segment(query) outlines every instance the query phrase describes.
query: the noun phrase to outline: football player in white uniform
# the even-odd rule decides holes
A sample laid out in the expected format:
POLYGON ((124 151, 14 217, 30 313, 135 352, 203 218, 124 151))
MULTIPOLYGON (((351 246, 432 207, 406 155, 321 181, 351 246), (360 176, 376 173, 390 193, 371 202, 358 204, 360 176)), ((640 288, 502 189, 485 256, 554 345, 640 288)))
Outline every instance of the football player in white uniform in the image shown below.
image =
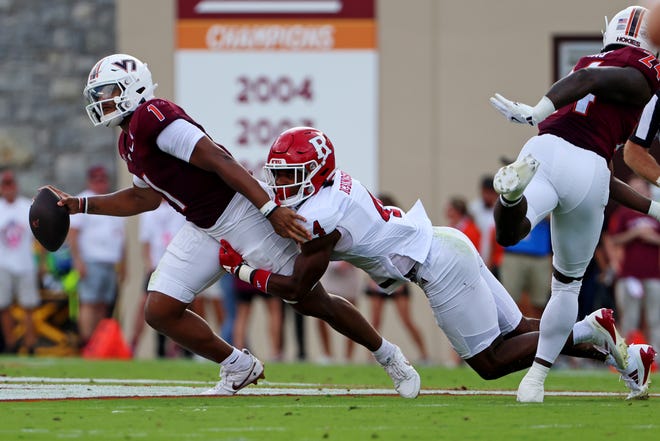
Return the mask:
MULTIPOLYGON (((311 127, 297 127, 283 132, 271 147, 265 167, 268 183, 276 193, 279 204, 295 208, 305 219, 313 238, 301 245, 301 252, 295 260, 293 274, 286 276, 250 266, 227 241, 221 240, 220 263, 229 272, 267 292, 284 296, 287 292, 301 299, 317 284, 331 260, 345 260, 364 270, 386 291, 391 292, 404 282, 411 281, 419 285, 425 292, 439 327, 444 331, 456 352, 484 379, 493 379, 530 366, 533 360, 538 340, 538 320, 525 318, 506 290, 488 270, 474 246, 459 230, 446 227, 433 227, 420 200, 407 213, 393 206, 384 206, 358 181, 335 167, 334 147, 325 134, 311 127)), ((567 354, 596 359, 615 365, 615 361, 609 353, 594 346, 612 347, 616 330, 611 310, 597 310, 598 320, 583 320, 575 324, 572 335, 563 351, 567 354)))

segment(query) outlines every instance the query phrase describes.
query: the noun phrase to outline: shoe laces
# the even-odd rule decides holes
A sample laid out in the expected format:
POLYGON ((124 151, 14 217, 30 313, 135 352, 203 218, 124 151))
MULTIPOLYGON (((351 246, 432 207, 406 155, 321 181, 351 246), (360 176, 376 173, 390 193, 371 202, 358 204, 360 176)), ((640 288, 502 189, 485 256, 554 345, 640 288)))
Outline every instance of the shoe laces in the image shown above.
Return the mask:
POLYGON ((402 379, 408 378, 410 375, 410 371, 412 367, 410 365, 405 358, 394 355, 388 362, 384 367, 390 376, 402 379))
MULTIPOLYGON (((639 385, 637 380, 631 376, 626 374, 622 374, 620 377, 620 380, 623 380, 628 388, 632 391, 640 391, 641 389, 640 385, 639 385)), ((635 378, 637 375, 637 370, 636 370, 632 373, 635 374, 635 378)))

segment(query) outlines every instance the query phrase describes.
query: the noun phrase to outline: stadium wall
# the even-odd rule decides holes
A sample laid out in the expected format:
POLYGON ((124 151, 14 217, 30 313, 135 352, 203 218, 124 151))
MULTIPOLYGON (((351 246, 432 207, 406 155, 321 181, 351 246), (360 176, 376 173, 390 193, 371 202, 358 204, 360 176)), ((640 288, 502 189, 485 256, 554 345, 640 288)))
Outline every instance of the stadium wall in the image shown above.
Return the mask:
MULTIPOLYGON (((526 139, 534 134, 533 128, 508 124, 489 106, 488 99, 494 92, 534 105, 553 81, 553 36, 598 36, 604 27, 603 15, 611 16, 633 2, 612 0, 606 4, 598 0, 519 1, 378 0, 377 4, 380 75, 379 174, 380 190, 394 194, 405 208, 411 206, 418 197, 422 199, 433 222, 438 225, 444 224, 443 208, 451 195, 462 195, 469 199, 477 197, 480 176, 497 171, 500 156, 514 157, 526 139)), ((158 94, 169 99, 174 96, 174 0, 117 0, 117 49, 147 60, 159 87, 158 94)), ((422 293, 415 289, 413 299, 414 317, 423 330, 433 361, 451 364, 454 358, 435 322, 422 293)), ((123 321, 128 335, 141 285, 139 248, 133 239, 131 274, 122 302, 123 321)), ((382 334, 397 343, 415 360, 416 352, 391 307, 386 312, 382 334)), ((252 345, 257 353, 268 354, 263 308, 257 307, 252 322, 252 345)), ((308 351, 312 360, 318 355, 316 329, 308 318, 308 351)), ((361 296, 360 308, 369 317, 367 301, 361 296)), ((290 344, 293 338, 289 327, 287 340, 290 344)), ((359 359, 368 360, 364 350, 359 359)), ((122 175, 123 182, 128 183, 128 176, 122 175)), ((135 237, 135 222, 130 233, 135 237)), ((287 356, 292 357, 292 343, 287 356)))

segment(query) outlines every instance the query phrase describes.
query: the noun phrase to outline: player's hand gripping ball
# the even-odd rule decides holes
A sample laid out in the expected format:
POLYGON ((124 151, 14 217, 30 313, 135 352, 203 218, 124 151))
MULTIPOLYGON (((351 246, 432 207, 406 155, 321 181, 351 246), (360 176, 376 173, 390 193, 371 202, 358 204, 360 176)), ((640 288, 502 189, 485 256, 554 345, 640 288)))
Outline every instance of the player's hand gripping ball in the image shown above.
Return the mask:
POLYGON ((57 194, 47 187, 42 187, 38 192, 32 203, 29 212, 29 220, 31 229, 34 236, 44 248, 51 252, 59 249, 66 239, 69 230, 70 222, 70 216, 68 210, 63 206, 58 206, 57 202, 61 199, 57 194))

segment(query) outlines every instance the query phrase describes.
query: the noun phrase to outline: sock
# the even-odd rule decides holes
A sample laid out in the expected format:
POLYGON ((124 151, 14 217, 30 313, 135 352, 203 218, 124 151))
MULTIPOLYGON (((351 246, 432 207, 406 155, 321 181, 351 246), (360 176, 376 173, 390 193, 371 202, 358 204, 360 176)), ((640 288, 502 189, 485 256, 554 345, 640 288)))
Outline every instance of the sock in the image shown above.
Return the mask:
POLYGON ((521 193, 517 195, 509 196, 513 193, 509 193, 505 195, 500 195, 500 203, 505 207, 512 207, 518 205, 522 199, 523 194, 521 193))
POLYGON ((232 353, 224 360, 220 364, 231 371, 240 370, 247 368, 250 361, 250 357, 249 357, 241 351, 234 347, 232 353))
POLYGON ((552 280, 552 291, 550 299, 543 313, 540 323, 540 333, 536 356, 549 362, 554 363, 574 326, 578 311, 578 297, 581 284, 581 280, 571 282, 567 284, 560 282, 553 277, 552 280))
POLYGON ((383 338, 381 346, 377 350, 372 352, 377 361, 382 365, 387 364, 396 350, 397 348, 395 345, 383 338))
POLYGON ((534 361, 525 377, 528 380, 532 380, 539 383, 543 384, 548 373, 550 368, 542 365, 534 361))

